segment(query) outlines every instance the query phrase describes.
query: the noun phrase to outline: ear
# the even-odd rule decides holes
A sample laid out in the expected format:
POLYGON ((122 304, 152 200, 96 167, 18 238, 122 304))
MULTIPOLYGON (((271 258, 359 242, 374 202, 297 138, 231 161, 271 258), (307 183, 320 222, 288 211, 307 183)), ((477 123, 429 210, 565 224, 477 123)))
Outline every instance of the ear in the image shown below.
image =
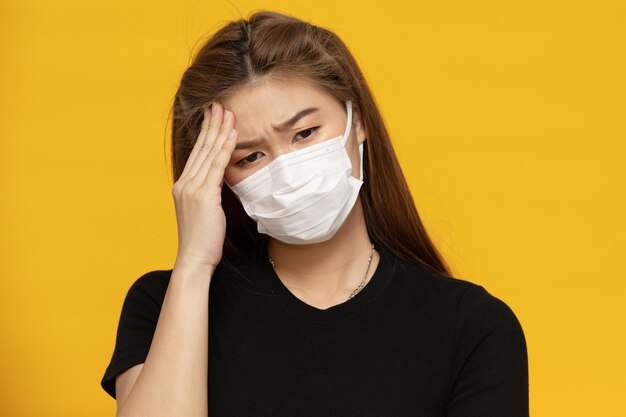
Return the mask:
POLYGON ((359 145, 366 141, 368 134, 362 122, 361 114, 357 111, 353 111, 353 118, 354 128, 356 133, 358 145, 359 145))

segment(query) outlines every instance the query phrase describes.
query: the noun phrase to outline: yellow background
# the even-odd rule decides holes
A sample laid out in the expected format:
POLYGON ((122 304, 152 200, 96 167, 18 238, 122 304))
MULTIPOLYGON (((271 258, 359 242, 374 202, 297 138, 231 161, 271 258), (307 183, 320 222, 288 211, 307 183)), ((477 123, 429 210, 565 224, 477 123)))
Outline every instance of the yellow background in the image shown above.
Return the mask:
POLYGON ((624 217, 626 81, 626 3, 622 1, 362 1, 155 1, 1 0, 0 5, 0 79, 1 155, 0 256, 1 279, 0 410, 1 416, 114 416, 116 404, 98 385, 112 352, 120 307, 130 283, 147 270, 172 267, 176 251, 176 225, 165 146, 169 105, 192 51, 221 24, 258 8, 287 12, 337 32, 351 48, 374 91, 424 222, 458 276, 480 284, 512 307, 525 329, 529 358, 531 416, 624 416, 625 364, 623 252, 625 248, 624 217))

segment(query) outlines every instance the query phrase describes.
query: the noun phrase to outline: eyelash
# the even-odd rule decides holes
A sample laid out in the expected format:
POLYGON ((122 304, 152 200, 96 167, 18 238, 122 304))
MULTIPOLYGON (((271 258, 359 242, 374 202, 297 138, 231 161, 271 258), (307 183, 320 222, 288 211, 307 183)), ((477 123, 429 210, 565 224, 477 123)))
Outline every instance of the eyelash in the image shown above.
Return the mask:
MULTIPOLYGON (((303 132, 312 131, 312 133, 308 136, 299 141, 299 142, 308 140, 309 139, 315 135, 321 126, 316 126, 311 128, 310 128, 297 132, 296 136, 299 134, 303 132)), ((255 152, 235 163, 237 165, 241 166, 245 166, 254 163, 257 159, 253 160, 255 161, 250 161, 246 162, 250 157, 258 153, 259 152, 255 152)))

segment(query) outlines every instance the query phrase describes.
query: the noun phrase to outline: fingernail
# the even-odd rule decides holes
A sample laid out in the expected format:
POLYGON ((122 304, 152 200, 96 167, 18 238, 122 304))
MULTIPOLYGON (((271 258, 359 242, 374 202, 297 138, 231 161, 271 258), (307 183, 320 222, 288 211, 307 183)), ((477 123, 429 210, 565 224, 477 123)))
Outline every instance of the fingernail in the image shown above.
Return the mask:
POLYGON ((232 112, 231 114, 231 112, 227 110, 226 113, 225 117, 225 121, 230 121, 231 117, 232 112))

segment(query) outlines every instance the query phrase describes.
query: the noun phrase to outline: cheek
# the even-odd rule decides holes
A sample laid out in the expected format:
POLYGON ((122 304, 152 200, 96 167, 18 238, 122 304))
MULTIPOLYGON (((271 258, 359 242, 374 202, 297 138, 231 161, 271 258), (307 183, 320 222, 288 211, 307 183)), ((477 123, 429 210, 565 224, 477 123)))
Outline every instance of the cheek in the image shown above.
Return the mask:
POLYGON ((240 181, 238 178, 236 171, 233 167, 229 166, 227 166, 224 173, 224 178, 225 182, 232 186, 233 185, 240 181))
POLYGON ((237 184, 243 180, 249 175, 250 175, 249 171, 242 170, 241 168, 234 167, 230 165, 226 167, 224 174, 224 179, 227 184, 231 186, 237 184))

